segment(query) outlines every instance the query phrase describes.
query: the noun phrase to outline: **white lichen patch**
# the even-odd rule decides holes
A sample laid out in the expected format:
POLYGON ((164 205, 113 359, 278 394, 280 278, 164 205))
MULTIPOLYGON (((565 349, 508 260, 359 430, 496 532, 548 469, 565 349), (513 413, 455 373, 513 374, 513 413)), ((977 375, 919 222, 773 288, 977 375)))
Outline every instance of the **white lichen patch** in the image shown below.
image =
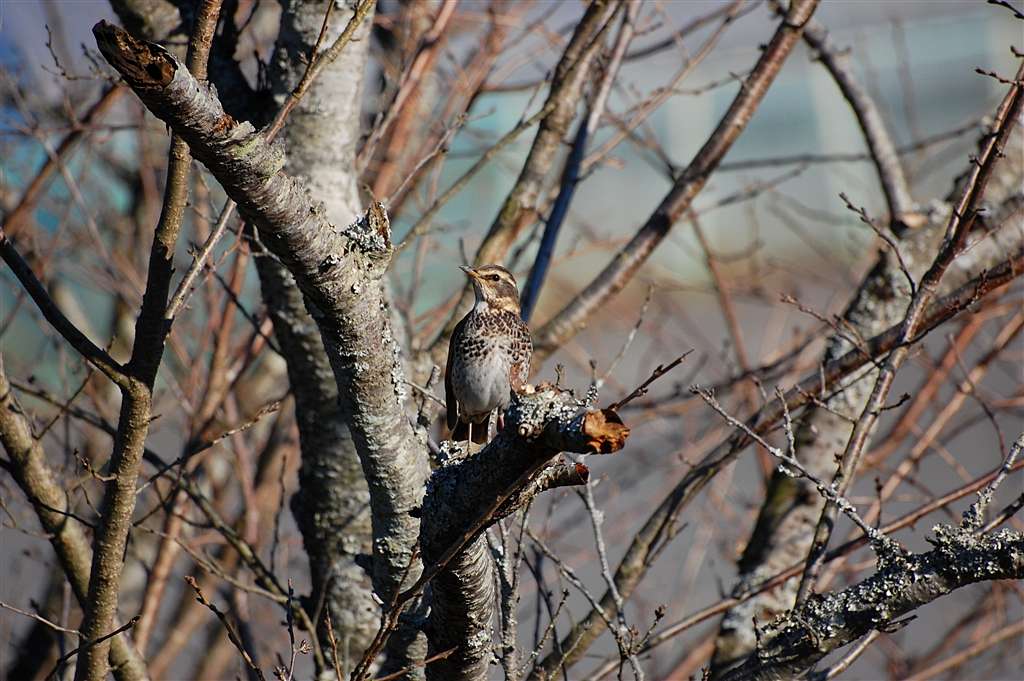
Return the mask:
POLYGON ((536 438, 546 430, 560 433, 564 436, 579 432, 582 421, 584 403, 571 397, 568 393, 563 393, 550 388, 537 390, 532 394, 516 395, 505 416, 506 427, 510 427, 522 437, 528 439, 536 438))
POLYGON ((378 254, 385 253, 390 250, 390 226, 386 214, 381 204, 377 202, 371 206, 365 215, 360 217, 342 229, 337 231, 348 239, 353 247, 366 254, 378 254))

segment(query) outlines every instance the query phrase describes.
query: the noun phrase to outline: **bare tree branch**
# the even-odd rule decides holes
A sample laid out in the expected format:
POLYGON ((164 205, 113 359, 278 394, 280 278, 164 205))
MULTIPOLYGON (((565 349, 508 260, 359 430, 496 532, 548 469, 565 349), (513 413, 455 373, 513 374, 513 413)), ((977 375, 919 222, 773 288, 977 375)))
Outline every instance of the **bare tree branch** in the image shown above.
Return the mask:
POLYGON ((740 90, 711 135, 646 222, 630 241, 594 279, 556 315, 534 333, 535 360, 544 358, 584 328, 591 315, 627 284, 674 225, 687 211, 713 171, 746 127, 771 84, 800 37, 804 25, 817 7, 817 0, 798 0, 793 3, 747 79, 741 83, 740 90))
MULTIPOLYGON (((106 674, 108 642, 100 640, 112 627, 116 615, 125 550, 136 500, 135 486, 152 417, 152 392, 170 325, 164 320, 173 269, 173 258, 184 215, 191 160, 184 140, 172 135, 168 159, 168 175, 161 215, 154 233, 143 300, 136 324, 131 358, 126 367, 127 381, 121 384, 122 400, 118 431, 110 461, 111 480, 106 485, 100 522, 95 535, 88 601, 84 605, 84 615, 81 630, 83 640, 98 642, 83 649, 77 660, 75 681, 100 681, 106 674)), ((202 0, 189 41, 186 69, 194 79, 205 80, 208 55, 220 12, 221 0, 202 0)))
MULTIPOLYGON (((503 202, 474 258, 476 265, 502 262, 521 231, 536 218, 537 203, 549 169, 575 115, 583 87, 592 68, 592 64, 604 42, 604 37, 611 28, 613 19, 624 6, 622 0, 596 0, 588 5, 554 71, 551 88, 541 110, 537 133, 515 183, 503 202)), ((433 354, 438 363, 447 347, 449 337, 472 297, 472 287, 468 285, 462 291, 459 304, 455 306, 446 326, 433 345, 433 354)))
MULTIPOLYGON (((948 221, 939 251, 919 282, 918 287, 907 308, 901 327, 899 344, 889 356, 875 381, 871 393, 851 433, 833 482, 839 494, 844 494, 853 480, 864 448, 873 430, 897 372, 909 353, 909 342, 925 328, 926 309, 936 295, 942 278, 954 259, 963 249, 995 164, 1003 155, 1003 150, 1024 103, 1021 85, 1014 83, 997 110, 991 134, 987 138, 948 221)), ((818 523, 808 557, 808 563, 797 594, 797 603, 802 602, 813 588, 834 523, 836 511, 835 505, 827 502, 818 523)), ((1018 71, 1017 79, 1024 75, 1023 64, 1018 71)))
POLYGON ((900 619, 914 610, 952 591, 978 582, 1002 579, 1021 579, 1024 575, 1024 534, 1006 529, 979 537, 955 527, 937 525, 934 538, 928 539, 935 547, 931 552, 909 556, 902 560, 880 565, 877 573, 864 581, 840 591, 814 598, 764 628, 760 646, 744 663, 722 676, 723 681, 788 679, 800 676, 831 651, 856 640, 870 631, 901 627, 900 619))
MULTIPOLYGON (((368 646, 378 626, 379 610, 371 598, 370 567, 356 562, 373 554, 369 493, 345 414, 339 402, 337 384, 318 329, 290 272, 274 257, 267 252, 255 258, 263 297, 287 365, 289 382, 295 397, 302 461, 299 473, 300 491, 290 502, 309 558, 312 585, 308 604, 322 604, 347 657, 368 646)), ((333 1, 323 2, 292 2, 283 4, 281 23, 270 72, 272 86, 292 110, 283 134, 288 150, 287 171, 305 180, 316 195, 324 199, 327 216, 337 224, 348 224, 362 213, 354 168, 356 145, 359 137, 363 80, 368 58, 371 22, 340 8, 330 17, 333 1), (343 58, 325 62, 339 51, 315 55, 319 43, 344 44, 351 40, 343 58), (314 64, 325 63, 314 72, 314 64)), ((334 654, 323 616, 315 623, 322 650, 334 654)), ((421 650, 388 662, 398 666, 423 659, 425 642, 421 650)), ((327 658, 325 668, 350 667, 349 661, 327 658)))
POLYGON ((239 123, 227 115, 209 88, 195 81, 173 56, 158 46, 138 41, 119 29, 102 22, 93 29, 102 53, 130 84, 148 108, 187 140, 194 155, 210 169, 246 219, 257 227, 263 243, 288 267, 303 293, 321 333, 339 389, 339 395, 370 490, 374 538, 374 587, 382 599, 390 598, 410 563, 419 523, 407 513, 420 502, 427 463, 404 413, 405 388, 399 346, 382 293, 382 279, 391 255, 390 228, 382 208, 373 205, 366 218, 340 230, 329 223, 322 204, 316 203, 304 192, 302 184, 280 171, 284 158, 279 148, 268 145, 250 123, 239 123))
MULTIPOLYGON (((428 625, 431 655, 455 646, 457 653, 426 668, 428 680, 486 679, 491 652, 490 624, 494 609, 492 566, 482 534, 492 523, 512 510, 505 505, 521 506, 526 503, 521 490, 548 466, 550 459, 560 451, 608 453, 621 449, 629 432, 613 411, 581 411, 583 404, 553 390, 544 390, 518 398, 505 416, 506 426, 494 441, 476 455, 456 460, 436 471, 430 479, 424 500, 421 542, 427 574, 441 566, 431 583, 431 612, 428 625), (452 548, 461 544, 466 548, 452 555, 452 548), (480 508, 489 510, 481 521, 480 508)), ((552 485, 548 483, 531 483, 536 493, 552 485)))
MULTIPOLYGON (((33 436, 27 419, 16 403, 0 359, 0 440, 10 459, 12 475, 32 505, 78 601, 84 608, 89 594, 89 567, 92 559, 90 545, 81 525, 67 516, 68 504, 62 485, 47 462, 42 446, 33 436)), ((144 662, 126 636, 116 636, 109 644, 110 669, 118 681, 145 681, 148 677, 144 662)))
MULTIPOLYGON (((651 557, 667 538, 679 515, 714 476, 733 461, 752 440, 744 434, 732 436, 711 450, 667 494, 653 511, 631 542, 616 571, 616 584, 626 599, 632 593, 645 573, 651 557)), ((852 349, 804 378, 785 394, 787 409, 794 410, 809 403, 821 386, 834 386, 843 378, 873 359, 893 350, 900 342, 902 325, 895 325, 864 343, 867 353, 860 347, 852 349)), ((1002 264, 986 271, 960 288, 935 302, 921 329, 928 330, 960 313, 988 293, 1024 274, 1024 246, 1002 264)), ((593 611, 575 625, 562 643, 563 649, 571 649, 573 642, 591 642, 599 633, 592 630, 603 627, 599 617, 593 611)), ((754 432, 763 435, 776 427, 783 417, 783 408, 768 405, 750 418, 747 422, 754 432)), ((543 663, 557 669, 560 656, 548 655, 543 663)), ((612 608, 611 595, 606 593, 600 602, 604 609, 612 608)), ((533 676, 539 678, 552 673, 540 666, 533 676)), ((920 340, 927 331, 923 331, 910 345, 920 340)))
MULTIPOLYGON (((905 270, 892 250, 880 250, 874 264, 868 269, 842 315, 841 326, 829 337, 822 359, 827 365, 841 355, 856 350, 857 338, 874 337, 902 319, 911 295, 905 280, 908 269, 914 279, 921 277, 933 259, 942 230, 941 214, 931 217, 928 224, 906 234, 897 244, 909 261, 905 270)), ((738 563, 739 573, 733 592, 742 593, 764 573, 781 570, 806 557, 812 539, 809 529, 819 518, 825 500, 806 483, 777 472, 772 475, 760 512, 738 563)), ((834 456, 837 443, 845 443, 852 432, 853 424, 866 404, 879 368, 870 367, 845 384, 843 390, 824 395, 819 404, 811 404, 803 414, 796 432, 800 458, 818 478, 827 479, 835 470, 834 456)), ((753 620, 766 621, 792 607, 798 584, 789 582, 731 608, 722 621, 713 659, 713 674, 719 674, 754 650, 756 639, 753 620)), ((1007 162, 998 168, 997 189, 988 198, 997 208, 993 217, 1008 216, 1000 228, 958 259, 942 284, 943 289, 959 285, 981 261, 1003 257, 999 253, 1019 251, 1024 239, 1024 231, 1013 216, 1013 193, 1020 180, 1022 169, 1007 162)))
POLYGON ((805 28, 803 35, 805 42, 817 52, 821 62, 829 72, 856 115, 878 174, 889 211, 889 223, 892 229, 898 232, 908 227, 917 227, 923 224, 924 216, 918 212, 910 191, 909 185, 898 154, 887 127, 875 102, 866 89, 855 77, 845 51, 832 44, 824 26, 812 19, 805 28))

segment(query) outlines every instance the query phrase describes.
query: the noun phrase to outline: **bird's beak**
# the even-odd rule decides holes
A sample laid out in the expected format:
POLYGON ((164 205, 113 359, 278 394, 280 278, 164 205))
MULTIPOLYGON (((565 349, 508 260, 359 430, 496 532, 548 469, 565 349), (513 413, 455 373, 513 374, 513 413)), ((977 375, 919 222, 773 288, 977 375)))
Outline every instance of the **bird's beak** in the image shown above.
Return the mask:
POLYGON ((474 268, 467 266, 460 266, 460 268, 466 275, 472 279, 479 279, 479 276, 474 268))

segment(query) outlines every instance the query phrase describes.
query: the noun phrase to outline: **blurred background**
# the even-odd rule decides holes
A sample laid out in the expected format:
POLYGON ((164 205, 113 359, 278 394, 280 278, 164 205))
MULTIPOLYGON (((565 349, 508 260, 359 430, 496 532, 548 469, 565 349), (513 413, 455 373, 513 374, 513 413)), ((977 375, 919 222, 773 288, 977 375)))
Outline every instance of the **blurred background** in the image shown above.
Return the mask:
MULTIPOLYGON (((803 368, 812 370, 829 330, 818 319, 781 299, 789 294, 822 317, 841 313, 877 250, 876 237, 839 198, 840 191, 874 217, 887 211, 856 120, 827 71, 799 44, 746 129, 693 206, 733 301, 746 363, 766 365, 803 346, 803 368)), ((743 370, 701 243, 688 222, 672 230, 636 279, 541 369, 540 379, 554 380, 556 364, 564 368, 563 383, 586 390, 592 360, 600 373, 610 368, 637 323, 639 331, 605 383, 601 401, 619 400, 661 364, 692 348, 696 352, 624 416, 634 433, 622 454, 590 461, 612 561, 616 561, 652 507, 723 433, 716 417, 689 396, 687 385, 723 383, 743 370)), ((762 3, 748 3, 710 52, 676 84, 673 79, 719 24, 711 21, 672 43, 671 33, 722 6, 715 2, 651 0, 643 5, 641 26, 611 95, 608 119, 626 114, 667 87, 667 98, 633 134, 587 171, 572 206, 534 320, 543 324, 595 275, 645 220, 716 125, 775 25, 762 3)), ((902 155, 914 197, 924 209, 947 196, 1006 87, 975 68, 1010 77, 1017 65, 1009 46, 1024 47, 1022 23, 1003 9, 978 2, 826 0, 816 14, 874 97, 902 155)), ((35 213, 34 242, 52 297, 98 345, 116 348, 121 307, 136 308, 146 251, 124 252, 116 242, 156 223, 166 145, 166 128, 125 95, 59 173, 35 213)), ((0 1, 0 208, 6 211, 105 84, 90 29, 99 19, 117 20, 106 1, 0 1)), ((644 632, 662 603, 668 624, 720 599, 732 586, 739 556, 764 496, 764 468, 749 454, 713 482, 630 602, 628 620, 644 632)), ((508 45, 444 158, 392 216, 397 243, 437 197, 498 139, 543 103, 544 83, 582 9, 578 2, 535 2, 518 19, 529 29, 508 45)), ((493 159, 432 219, 430 237, 403 251, 392 267, 393 285, 421 342, 431 340, 446 315, 437 315, 464 281, 456 266, 472 256, 519 172, 533 136, 531 129, 493 159)), ((83 365, 41 318, 10 272, 0 267, 0 349, 7 374, 33 390, 18 395, 43 424, 55 419, 45 438, 69 480, 79 475, 76 460, 109 447, 37 394, 68 400, 87 375, 83 365)), ((987 598, 1005 623, 1024 618, 1020 585, 969 587, 917 612, 918 621, 871 647, 842 679, 898 678, 938 655, 984 635, 960 621, 966 610, 987 598)), ((999 437, 981 402, 968 401, 947 427, 936 451, 883 509, 887 520, 990 470, 1000 461, 999 437)), ((16 605, 66 603, 67 594, 48 586, 54 560, 17 488, 0 477, 4 511, 0 533, 0 599, 16 605)), ((582 503, 573 492, 554 491, 531 510, 532 525, 596 591, 603 588, 582 503)), ((440 109, 447 79, 486 29, 486 3, 462 0, 445 51, 426 82, 425 111, 440 109)), ((994 362, 978 389, 1003 405, 993 417, 1012 439, 1024 423, 1020 395, 1024 349, 1018 337, 994 362)), ((236 16, 252 18, 237 54, 252 80, 273 45, 280 10, 275 2, 239 1, 236 16)), ((713 618, 654 650, 644 663, 651 679, 682 679, 700 671, 682 663, 718 626, 713 618)), ((527 651, 548 619, 536 590, 561 591, 557 570, 538 556, 532 573, 523 577, 520 642, 527 651)), ((247 366, 238 395, 241 413, 287 392, 283 361, 267 350, 247 366)), ((171 459, 181 446, 180 379, 161 377, 150 447, 171 459)), ((279 572, 308 590, 308 569, 295 523, 286 511, 261 518, 259 534, 280 536, 279 572)), ((212 281, 176 324, 168 360, 179 377, 197 360, 188 351, 207 319, 205 296, 222 293, 223 282, 212 281)), ((1018 637, 973 658, 954 678, 1010 679, 1024 669, 1024 646, 1018 637)), ((901 373, 893 396, 921 385, 946 347, 952 326, 932 338, 901 373)), ((216 638, 216 624, 205 622, 166 669, 164 678, 190 678, 216 638)), ((31 621, 2 610, 0 617, 0 669, 9 669, 31 621)), ((257 275, 251 267, 240 275, 236 327, 242 335, 260 306, 257 275)), ((265 635, 266 658, 286 640, 274 606, 251 598, 252 619, 265 635)), ((508 266, 524 281, 544 224, 539 220, 512 250, 508 266)), ((897 535, 912 550, 927 550, 927 528, 957 515, 970 498, 897 535)), ((365 108, 368 126, 390 75, 371 50, 365 108)), ((206 174, 192 202, 198 220, 213 220, 224 196, 206 174)), ((864 579, 874 564, 864 550, 848 561, 837 585, 864 579)), ((869 504, 887 468, 863 472, 852 501, 869 504)), ((584 678, 616 650, 607 634, 572 678, 584 678)), ((142 578, 148 549, 141 543, 128 558, 128 582, 142 578)), ((295 492, 297 455, 283 465, 281 496, 295 492)), ((586 611, 586 601, 575 592, 566 603, 563 627, 586 611)), ((616 137, 619 129, 606 121, 590 144, 594 150, 616 137)), ((213 479, 231 477, 229 458, 209 457, 213 479)), ((193 231, 181 241, 181 271, 199 240, 193 231)), ((233 678, 239 667, 228 653, 213 678, 233 678)), ((955 393, 956 375, 938 392, 931 414, 955 393)), ((381 0, 378 23, 400 13, 400 3, 381 0)), ((235 240, 230 237, 216 255, 225 276, 235 240)), ((1024 163, 1018 144, 1006 162, 1024 163)), ((191 535, 201 547, 205 530, 196 526, 191 535)), ((294 445, 295 434, 285 424, 282 436, 294 445)), ((447 129, 453 122, 437 119, 428 125, 447 129)), ((556 190, 560 159, 549 184, 556 190)), ((981 353, 962 358, 968 367, 981 353)))

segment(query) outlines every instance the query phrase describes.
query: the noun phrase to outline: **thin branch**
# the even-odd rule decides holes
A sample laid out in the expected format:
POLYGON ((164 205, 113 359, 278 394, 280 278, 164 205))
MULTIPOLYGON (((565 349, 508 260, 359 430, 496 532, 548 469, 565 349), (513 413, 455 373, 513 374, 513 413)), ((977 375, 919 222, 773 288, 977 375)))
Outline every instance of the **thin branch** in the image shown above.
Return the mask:
MULTIPOLYGON (((616 570, 616 582, 621 593, 628 598, 643 576, 652 556, 671 535, 668 531, 680 514, 715 475, 737 458, 752 441, 745 433, 736 433, 711 450, 667 493, 632 540, 616 570)), ((823 385, 833 385, 871 360, 893 350, 901 341, 902 326, 897 324, 865 342, 869 357, 856 347, 808 375, 786 393, 786 405, 791 411, 808 403, 807 395, 819 393, 823 385)), ((1024 274, 1024 248, 1001 264, 985 272, 934 303, 929 309, 919 334, 910 341, 910 346, 917 342, 936 326, 952 318, 991 292, 1024 274)), ((574 625, 562 642, 562 650, 572 650, 579 644, 585 648, 601 631, 603 622, 593 610, 574 625)), ((762 437, 770 431, 783 419, 782 408, 770 403, 748 420, 748 425, 762 437)), ((534 680, 554 672, 561 664, 562 654, 549 654, 531 675, 534 680)), ((612 604, 610 594, 605 593, 601 603, 612 604)), ((572 662, 574 653, 568 653, 566 659, 572 662)))
POLYGON ((1003 7, 1010 11, 1017 20, 1024 20, 1024 13, 1023 13, 1012 5, 1008 0, 987 0, 987 4, 1003 7))
POLYGON ((668 373, 681 363, 689 355, 695 350, 691 349, 682 354, 666 365, 658 365, 644 381, 628 395, 609 406, 610 410, 617 411, 634 400, 646 394, 650 385, 661 377, 668 373))
POLYGON ((6 609, 21 615, 31 618, 52 629, 59 632, 76 635, 80 633, 77 629, 70 629, 59 625, 35 613, 23 610, 2 601, 0 601, 0 608, 6 609))
POLYGON ((906 677, 905 681, 926 681, 939 678, 946 672, 979 655, 989 649, 1006 641, 1015 641, 1019 643, 1020 637, 1024 635, 1024 620, 1019 620, 996 631, 964 649, 943 659, 911 676, 906 677))
POLYGON ((78 352, 118 386, 125 385, 127 380, 125 367, 112 358, 106 351, 97 346, 78 329, 63 313, 57 306, 44 287, 18 252, 4 231, 0 228, 0 255, 8 265, 51 326, 78 352))
POLYGON ((35 175, 23 192, 17 204, 5 216, 1 233, 6 233, 8 238, 15 238, 24 226, 45 190, 54 171, 69 159, 79 141, 89 133, 98 121, 118 99, 125 89, 116 85, 107 89, 82 117, 76 128, 69 132, 35 175))
MULTIPOLYGON (((81 628, 85 638, 94 639, 112 626, 116 615, 126 547, 136 500, 135 486, 152 417, 153 389, 162 360, 165 343, 171 327, 166 323, 165 315, 173 269, 174 253, 183 222, 191 167, 191 156, 185 139, 176 133, 171 138, 163 203, 150 250, 145 290, 135 326, 131 357, 126 368, 129 379, 121 387, 122 396, 121 413, 110 461, 111 481, 105 484, 103 511, 95 536, 88 599, 83 608, 84 612, 81 628)), ((185 68, 195 80, 205 80, 210 49, 219 18, 222 0, 202 0, 198 5, 189 41, 185 68)), ((83 651, 76 664, 75 681, 98 681, 105 675, 107 666, 107 647, 101 643, 83 651)))
MULTIPOLYGON (((997 111, 991 133, 987 138, 980 156, 972 166, 971 172, 951 213, 940 248, 931 265, 921 278, 901 324, 898 346, 888 357, 876 379, 870 395, 850 435, 833 482, 838 493, 844 495, 852 482, 860 462, 861 456, 884 406, 897 372, 909 354, 911 340, 926 328, 927 308, 935 295, 940 281, 955 257, 962 251, 996 161, 1003 156, 1003 149, 1024 103, 1021 86, 1015 84, 1008 91, 997 111)), ((797 596, 797 603, 802 603, 808 596, 816 581, 827 544, 832 532, 837 509, 833 503, 826 503, 818 522, 797 596)), ((1020 66, 1018 78, 1024 75, 1024 65, 1020 66)))
MULTIPOLYGON (((351 40, 356 30, 366 17, 375 4, 374 0, 361 0, 342 32, 324 53, 309 60, 309 64, 302 77, 267 129, 265 135, 268 142, 273 140, 282 127, 289 114, 305 94, 321 71, 329 65, 341 54, 345 47, 351 40)), ((313 51, 312 58, 323 42, 334 3, 328 3, 321 31, 313 51)))
POLYGON ((869 578, 840 591, 825 594, 776 619, 762 632, 760 646, 741 664, 722 675, 722 681, 766 681, 770 679, 799 677, 830 652, 875 630, 888 631, 902 626, 908 621, 900 618, 954 590, 980 582, 1024 577, 1024 534, 1007 530, 979 537, 955 527, 937 526, 931 542, 936 548, 926 553, 908 555, 881 568, 869 578))
POLYGON ((206 599, 196 579, 190 575, 185 575, 185 580, 195 593, 197 601, 209 609, 220 621, 224 627, 231 642, 236 648, 245 663, 258 677, 262 681, 266 681, 262 671, 257 665, 243 643, 234 627, 223 612, 214 604, 206 599))
POLYGON ((976 531, 983 526, 985 511, 992 500, 996 491, 1011 471, 1017 459, 1024 449, 1024 432, 1022 432, 1011 447, 995 477, 985 488, 978 493, 978 500, 964 513, 961 525, 963 529, 976 531))
POLYGON ((899 545, 866 522, 857 512, 854 506, 831 485, 826 484, 811 473, 807 469, 796 457, 796 446, 789 409, 782 390, 776 387, 776 396, 783 410, 785 430, 788 443, 788 451, 784 452, 780 449, 771 445, 747 425, 737 419, 724 410, 712 394, 698 386, 694 386, 691 390, 697 394, 731 426, 743 432, 781 462, 779 468, 785 474, 791 477, 803 477, 812 482, 822 496, 833 503, 860 528, 876 548, 884 548, 890 551, 899 549, 899 545))
POLYGON ((585 327, 590 317, 629 282, 680 217, 686 213, 712 173, 744 130, 779 71, 799 39, 804 25, 817 7, 817 0, 798 0, 791 3, 788 16, 780 24, 756 65, 713 132, 665 197, 632 239, 576 297, 536 332, 534 338, 535 356, 539 359, 547 356, 585 327))
POLYGON ((876 168, 889 211, 889 220, 893 231, 897 232, 908 227, 918 227, 925 223, 926 217, 918 211, 910 192, 910 187, 891 136, 876 103, 867 90, 857 79, 847 60, 847 51, 838 48, 830 42, 827 31, 820 23, 811 20, 805 28, 803 35, 804 41, 815 51, 853 110, 866 140, 871 158, 876 168))
POLYGON ((71 658, 78 654, 83 653, 105 642, 121 633, 130 629, 139 621, 140 616, 136 615, 131 620, 110 632, 103 635, 93 640, 88 641, 59 658, 53 669, 44 678, 49 679, 57 677, 63 668, 71 658))
POLYGON ((592 99, 587 116, 579 125, 573 144, 564 165, 559 192, 551 208, 532 268, 521 297, 521 314, 524 320, 529 321, 540 294, 554 251, 559 232, 568 214, 569 207, 580 179, 581 168, 588 142, 596 131, 625 52, 633 37, 640 6, 640 0, 630 0, 623 17, 621 26, 608 65, 592 99))

